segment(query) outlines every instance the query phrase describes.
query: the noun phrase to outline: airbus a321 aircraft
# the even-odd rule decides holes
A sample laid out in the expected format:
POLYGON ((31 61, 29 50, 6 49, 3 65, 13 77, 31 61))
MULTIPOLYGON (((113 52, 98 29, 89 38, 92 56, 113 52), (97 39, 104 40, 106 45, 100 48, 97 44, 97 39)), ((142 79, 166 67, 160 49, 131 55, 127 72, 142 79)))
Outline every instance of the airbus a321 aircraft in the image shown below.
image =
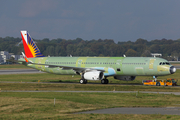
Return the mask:
POLYGON ((23 64, 36 69, 46 72, 63 75, 76 75, 76 74, 81 76, 80 83, 82 84, 86 84, 88 79, 89 80, 101 80, 102 85, 103 84, 108 84, 109 81, 108 81, 107 77, 112 76, 116 79, 121 80, 130 81, 134 80, 137 76, 159 76, 168 75, 172 74, 176 72, 176 68, 170 64, 167 60, 161 58, 147 57, 47 57, 43 56, 33 40, 30 36, 30 34, 26 31, 21 31, 21 34, 24 48, 25 54, 22 52, 24 58, 25 59, 21 60, 23 64))

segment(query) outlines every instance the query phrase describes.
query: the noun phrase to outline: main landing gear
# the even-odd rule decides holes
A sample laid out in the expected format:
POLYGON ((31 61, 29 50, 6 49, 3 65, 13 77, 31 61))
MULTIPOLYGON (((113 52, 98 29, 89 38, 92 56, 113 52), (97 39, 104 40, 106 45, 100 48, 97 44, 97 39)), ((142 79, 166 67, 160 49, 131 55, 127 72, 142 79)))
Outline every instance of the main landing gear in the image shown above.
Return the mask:
POLYGON ((109 82, 109 80, 105 78, 106 79, 102 79, 101 82, 101 84, 108 84, 109 82))
MULTIPOLYGON (((109 80, 105 78, 106 79, 103 79, 101 80, 101 84, 108 84, 109 82, 109 80)), ((87 80, 82 78, 81 78, 79 82, 81 83, 79 84, 86 84, 87 82, 87 80)))
POLYGON ((80 79, 80 84, 86 84, 87 82, 87 80, 85 79, 80 79))

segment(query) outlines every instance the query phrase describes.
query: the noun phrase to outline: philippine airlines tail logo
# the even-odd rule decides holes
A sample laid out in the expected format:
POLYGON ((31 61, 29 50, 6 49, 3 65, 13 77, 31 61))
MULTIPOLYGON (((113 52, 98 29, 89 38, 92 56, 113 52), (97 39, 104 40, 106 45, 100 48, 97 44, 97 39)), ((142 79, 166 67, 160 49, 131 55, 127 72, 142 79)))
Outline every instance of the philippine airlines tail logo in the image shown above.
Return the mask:
POLYGON ((26 57, 29 58, 40 57, 44 57, 41 53, 40 51, 34 42, 33 39, 32 39, 27 31, 21 31, 21 34, 24 48, 25 54, 26 57))

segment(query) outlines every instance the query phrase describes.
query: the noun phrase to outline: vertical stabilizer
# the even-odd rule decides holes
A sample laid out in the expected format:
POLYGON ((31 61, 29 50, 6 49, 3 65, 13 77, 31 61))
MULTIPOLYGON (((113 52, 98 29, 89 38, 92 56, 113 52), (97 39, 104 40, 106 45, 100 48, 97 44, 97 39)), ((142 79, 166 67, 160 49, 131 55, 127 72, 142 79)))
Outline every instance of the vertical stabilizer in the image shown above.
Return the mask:
POLYGON ((25 54, 26 57, 29 58, 40 57, 44 57, 41 53, 40 51, 33 40, 30 36, 30 34, 26 31, 21 31, 21 34, 24 48, 25 54))

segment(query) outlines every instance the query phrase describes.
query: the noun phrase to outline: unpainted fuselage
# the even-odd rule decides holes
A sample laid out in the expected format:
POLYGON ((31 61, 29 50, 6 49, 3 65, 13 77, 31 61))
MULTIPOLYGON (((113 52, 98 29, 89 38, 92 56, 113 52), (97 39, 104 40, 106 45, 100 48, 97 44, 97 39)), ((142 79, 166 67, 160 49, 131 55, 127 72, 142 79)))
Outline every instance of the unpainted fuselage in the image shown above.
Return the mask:
POLYGON ((51 67, 48 65, 72 66, 70 67, 73 67, 90 68, 101 69, 105 71, 104 74, 105 77, 112 76, 125 76, 123 75, 132 76, 157 76, 168 75, 173 73, 176 72, 172 70, 175 68, 171 65, 169 63, 167 60, 161 58, 147 57, 41 57, 37 58, 29 58, 29 61, 35 63, 44 64, 46 65, 28 64, 27 65, 27 66, 43 71, 56 74, 68 74, 73 75, 78 73, 72 69, 64 69, 60 67, 51 67))

